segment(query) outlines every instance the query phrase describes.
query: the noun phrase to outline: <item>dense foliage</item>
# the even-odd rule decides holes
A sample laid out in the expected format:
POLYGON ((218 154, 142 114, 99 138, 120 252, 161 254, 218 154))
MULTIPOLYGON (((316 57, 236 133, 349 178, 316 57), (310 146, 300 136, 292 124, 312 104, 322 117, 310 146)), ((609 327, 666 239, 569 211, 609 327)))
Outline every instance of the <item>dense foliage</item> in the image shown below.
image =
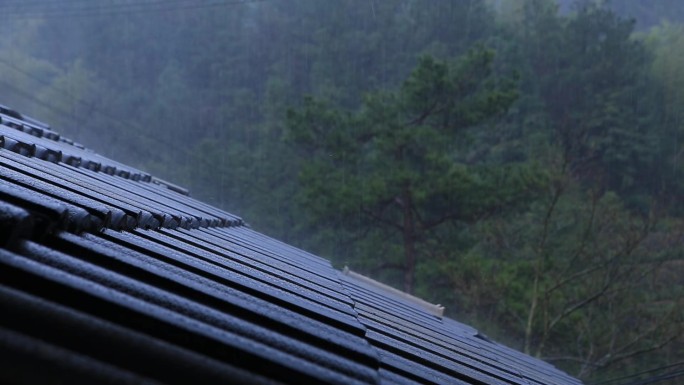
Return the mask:
POLYGON ((493 337, 587 379, 598 380, 684 361, 684 261, 681 251, 684 181, 681 164, 684 130, 684 28, 677 21, 684 8, 678 1, 643 8, 643 1, 557 3, 552 0, 328 0, 183 2, 99 1, 80 10, 78 1, 56 8, 40 1, 0 3, 5 22, 0 27, 0 101, 39 118, 90 147, 189 188, 194 195, 242 215, 255 228, 328 257, 340 268, 344 265, 446 306, 449 315, 474 325, 493 337))

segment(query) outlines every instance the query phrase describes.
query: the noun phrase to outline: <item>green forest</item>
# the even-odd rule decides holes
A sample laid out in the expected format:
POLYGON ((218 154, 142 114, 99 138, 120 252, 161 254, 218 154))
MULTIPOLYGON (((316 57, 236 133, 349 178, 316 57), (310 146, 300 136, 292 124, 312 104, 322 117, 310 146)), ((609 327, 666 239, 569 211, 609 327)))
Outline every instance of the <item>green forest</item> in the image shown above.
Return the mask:
POLYGON ((631 380, 649 378, 684 361, 684 7, 680 0, 559 1, 553 0, 249 0, 235 1, 65 0, 61 2, 0 0, 0 102, 51 125, 54 129, 96 151, 189 189, 192 195, 243 217, 253 228, 331 260, 336 268, 349 268, 446 307, 446 314, 509 346, 545 360, 592 385, 635 373, 631 380))

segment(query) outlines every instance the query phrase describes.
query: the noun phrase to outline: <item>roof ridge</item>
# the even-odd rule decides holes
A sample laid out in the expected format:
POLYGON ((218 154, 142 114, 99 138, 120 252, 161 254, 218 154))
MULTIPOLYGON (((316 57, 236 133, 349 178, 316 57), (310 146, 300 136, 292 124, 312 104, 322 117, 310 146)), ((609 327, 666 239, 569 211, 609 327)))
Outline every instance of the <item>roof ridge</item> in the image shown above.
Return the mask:
POLYGON ((369 285, 393 295, 421 308, 431 314, 441 319, 444 315, 445 308, 440 304, 433 304, 421 298, 405 292, 386 284, 350 270, 346 265, 341 271, 346 275, 369 285))

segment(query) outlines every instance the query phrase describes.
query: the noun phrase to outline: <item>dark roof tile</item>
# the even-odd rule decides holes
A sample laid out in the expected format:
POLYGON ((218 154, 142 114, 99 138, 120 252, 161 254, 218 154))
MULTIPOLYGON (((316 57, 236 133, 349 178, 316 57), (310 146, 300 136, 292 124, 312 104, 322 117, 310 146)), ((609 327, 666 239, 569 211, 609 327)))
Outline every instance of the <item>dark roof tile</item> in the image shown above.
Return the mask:
POLYGON ((40 383, 58 378, 62 382, 118 383, 379 384, 523 384, 572 385, 580 383, 552 366, 484 338, 474 328, 441 316, 443 309, 364 278, 335 271, 329 261, 246 228, 242 219, 190 197, 188 190, 89 151, 54 132, 49 126, 0 105, 0 308, 8 309, 0 320, 0 382, 40 383))

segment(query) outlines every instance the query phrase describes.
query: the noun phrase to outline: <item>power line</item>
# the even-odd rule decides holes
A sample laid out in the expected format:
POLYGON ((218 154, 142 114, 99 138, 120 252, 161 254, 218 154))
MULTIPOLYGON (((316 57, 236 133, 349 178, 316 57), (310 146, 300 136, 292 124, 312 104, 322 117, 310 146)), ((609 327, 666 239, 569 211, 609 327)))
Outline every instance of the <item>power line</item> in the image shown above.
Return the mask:
POLYGON ((175 1, 141 3, 123 4, 105 6, 89 6, 65 8, 64 7, 43 9, 16 9, 8 11, 3 11, 4 14, 10 16, 15 19, 38 18, 50 19, 51 18, 72 18, 106 16, 119 16, 136 14, 141 13, 159 13, 172 11, 201 9, 222 7, 240 5, 265 1, 267 0, 247 0, 217 1, 201 3, 194 1, 175 1))
MULTIPOLYGON (((81 10, 94 9, 112 9, 126 7, 155 6, 156 5, 172 5, 180 3, 198 3, 198 1, 184 0, 111 0, 107 2, 103 0, 46 0, 29 0, 25 1, 18 1, 12 2, 4 1, 0 1, 0 9, 13 9, 19 11, 52 10, 63 10, 66 8, 77 9, 81 6, 81 10)), ((220 2, 223 0, 212 0, 215 2, 220 2)), ((232 2, 239 2, 236 0, 232 0, 232 2)))
POLYGON ((68 115, 66 116, 72 115, 68 112, 64 111, 45 102, 37 98, 33 95, 16 87, 9 83, 3 80, 0 80, 0 85, 4 88, 9 90, 18 95, 38 104, 39 105, 53 112, 63 115, 68 115))
MULTIPOLYGON (((211 162, 205 157, 199 154, 168 140, 163 136, 149 134, 141 125, 127 121, 111 113, 102 110, 92 104, 87 103, 71 94, 54 86, 52 83, 37 77, 5 60, 0 58, 0 63, 13 70, 31 79, 67 96, 77 103, 89 109, 100 116, 114 123, 119 127, 124 129, 128 133, 133 134, 140 138, 148 140, 153 143, 161 145, 177 154, 182 154, 204 166, 211 170, 216 168, 216 164, 211 162)), ((0 85, 9 90, 47 109, 60 115, 68 116, 74 123, 78 124, 77 118, 70 112, 65 111, 38 98, 31 93, 20 89, 4 81, 0 80, 0 85)), ((250 185, 265 193, 265 189, 257 184, 250 185)), ((222 172, 221 178, 225 177, 222 172)))
MULTIPOLYGON (((93 112, 113 122, 118 126, 123 128, 127 131, 136 135, 140 138, 142 138, 164 146, 178 153, 183 154, 211 168, 216 166, 205 158, 183 147, 177 145, 171 141, 165 140, 163 136, 152 135, 146 132, 141 126, 124 120, 100 109, 79 99, 65 91, 59 89, 49 82, 36 77, 4 60, 0 59, 0 63, 11 69, 24 75, 54 90, 70 97, 75 102, 88 108, 93 112)), ((0 84, 7 89, 53 112, 70 117, 72 114, 54 106, 38 98, 34 95, 28 92, 10 84, 5 81, 0 80, 0 84)), ((76 121, 74 116, 72 120, 76 121)))
POLYGON ((69 1, 65 0, 54 0, 50 1, 40 0, 30 0, 22 1, 24 0, 12 1, 6 1, 0 1, 0 9, 3 8, 21 7, 44 6, 51 6, 66 5, 78 3, 88 3, 92 4, 92 0, 73 0, 69 1))
MULTIPOLYGON (((654 368, 631 374, 624 376, 596 382, 589 384, 590 385, 603 385, 615 383, 622 381, 627 380, 647 374, 665 370, 684 365, 684 361, 672 364, 661 366, 654 368)), ((635 383, 619 384, 620 385, 634 385, 643 384, 640 382, 635 383)), ((683 373, 679 375, 684 375, 684 371, 675 373, 683 373)), ((645 381, 643 380, 636 380, 638 381, 645 381)), ((650 379, 655 378, 654 376, 650 379)))
POLYGON ((662 374, 662 375, 655 376, 641 380, 640 380, 620 385, 647 385, 669 380, 684 376, 684 370, 680 370, 674 372, 662 374))
POLYGON ((95 17, 102 16, 120 16, 144 13, 159 13, 172 11, 204 9, 243 5, 267 1, 269 0, 215 0, 207 2, 202 2, 183 0, 153 0, 146 2, 126 3, 92 6, 92 3, 75 6, 81 3, 77 0, 77 3, 67 3, 67 7, 62 3, 44 3, 44 8, 35 7, 40 3, 35 2, 33 7, 26 7, 17 5, 13 8, 1 7, 5 16, 15 19, 42 18, 40 19, 63 18, 95 17))

